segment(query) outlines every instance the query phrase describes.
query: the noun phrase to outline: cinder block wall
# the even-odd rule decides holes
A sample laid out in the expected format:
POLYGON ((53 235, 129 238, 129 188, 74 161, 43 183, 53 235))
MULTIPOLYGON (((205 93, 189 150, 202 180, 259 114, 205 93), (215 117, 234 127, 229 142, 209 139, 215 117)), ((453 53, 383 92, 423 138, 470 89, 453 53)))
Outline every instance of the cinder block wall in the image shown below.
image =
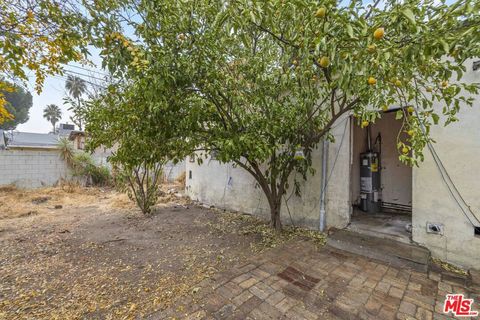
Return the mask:
POLYGON ((0 186, 13 184, 21 188, 36 188, 46 186, 54 186, 61 178, 65 179, 71 177, 66 163, 61 159, 58 150, 0 150, 0 186))

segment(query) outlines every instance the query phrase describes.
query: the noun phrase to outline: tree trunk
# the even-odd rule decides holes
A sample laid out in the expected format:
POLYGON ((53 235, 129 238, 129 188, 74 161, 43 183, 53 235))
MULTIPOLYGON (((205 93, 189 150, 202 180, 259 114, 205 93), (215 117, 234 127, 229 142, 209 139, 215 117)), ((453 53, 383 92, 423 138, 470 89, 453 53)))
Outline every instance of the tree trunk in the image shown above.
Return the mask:
POLYGON ((271 216, 271 220, 270 224, 272 228, 273 228, 278 232, 282 231, 282 226, 280 214, 281 210, 281 196, 279 196, 279 199, 271 199, 274 201, 269 201, 271 216))

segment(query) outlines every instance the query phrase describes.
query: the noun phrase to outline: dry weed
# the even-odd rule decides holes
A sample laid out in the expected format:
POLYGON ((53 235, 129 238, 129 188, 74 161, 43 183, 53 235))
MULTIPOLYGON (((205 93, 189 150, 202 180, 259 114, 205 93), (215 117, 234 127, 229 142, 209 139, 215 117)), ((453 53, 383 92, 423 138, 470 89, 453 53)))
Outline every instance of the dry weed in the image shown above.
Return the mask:
POLYGON ((445 262, 437 258, 433 258, 431 259, 433 263, 439 266, 443 269, 447 271, 462 275, 467 275, 467 271, 461 268, 447 262, 445 262))
POLYGON ((261 252, 269 248, 273 248, 296 238, 306 238, 312 240, 318 247, 323 246, 326 242, 326 234, 316 231, 293 226, 285 226, 281 232, 276 231, 263 221, 253 216, 245 214, 226 212, 216 209, 211 209, 218 214, 217 222, 209 222, 208 225, 217 232, 228 233, 234 233, 246 235, 252 234, 260 237, 260 241, 257 243, 252 243, 252 248, 254 252, 261 252))

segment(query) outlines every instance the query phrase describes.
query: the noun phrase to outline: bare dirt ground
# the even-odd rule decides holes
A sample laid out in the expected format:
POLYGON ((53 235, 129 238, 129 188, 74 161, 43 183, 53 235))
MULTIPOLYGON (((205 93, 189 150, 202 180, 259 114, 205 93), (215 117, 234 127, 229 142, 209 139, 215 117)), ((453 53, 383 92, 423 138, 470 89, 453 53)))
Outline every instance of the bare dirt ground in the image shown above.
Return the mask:
MULTIPOLYGON (((161 198, 153 216, 144 217, 124 195, 111 190, 66 186, 29 191, 6 188, 0 189, 0 319, 75 319, 82 318, 115 319, 130 319, 142 317, 169 307, 181 296, 198 290, 196 284, 247 259, 253 253, 303 234, 296 230, 288 231, 281 236, 272 234, 263 222, 247 216, 222 213, 189 204, 187 200, 170 195, 161 198)), ((312 233, 306 235, 322 242, 323 238, 312 233)))

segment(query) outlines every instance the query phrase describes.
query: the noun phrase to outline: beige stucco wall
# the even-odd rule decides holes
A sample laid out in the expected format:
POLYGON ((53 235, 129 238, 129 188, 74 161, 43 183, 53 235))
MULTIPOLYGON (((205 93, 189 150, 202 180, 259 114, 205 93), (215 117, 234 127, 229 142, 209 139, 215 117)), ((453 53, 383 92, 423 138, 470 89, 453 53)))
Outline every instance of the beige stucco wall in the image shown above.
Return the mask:
MULTIPOLYGON (((428 149, 424 150, 425 160, 418 168, 413 168, 413 240, 429 248, 434 256, 463 266, 480 268, 480 238, 474 235, 474 230, 448 190, 442 178, 428 149), (440 223, 444 225, 444 235, 426 234, 426 222, 440 223)), ((459 116, 460 121, 446 127, 440 126, 432 127, 432 136, 436 141, 434 147, 453 181, 463 197, 475 214, 480 220, 480 99, 478 96, 473 108, 463 108, 459 116)), ((480 71, 472 71, 472 60, 466 64, 467 72, 463 80, 480 83, 480 71)), ((437 105, 438 110, 443 106, 437 105)))

